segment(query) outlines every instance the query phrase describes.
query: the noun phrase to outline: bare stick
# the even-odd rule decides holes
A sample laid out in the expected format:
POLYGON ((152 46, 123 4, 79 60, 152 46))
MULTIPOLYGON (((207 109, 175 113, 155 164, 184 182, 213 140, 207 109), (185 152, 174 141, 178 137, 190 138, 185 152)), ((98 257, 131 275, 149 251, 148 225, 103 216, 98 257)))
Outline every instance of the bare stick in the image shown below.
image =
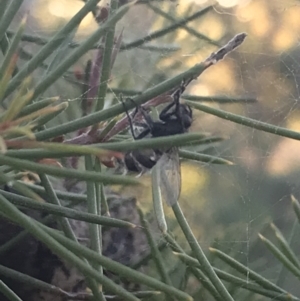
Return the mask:
MULTIPOLYGON (((98 137, 101 132, 101 129, 98 130, 96 134, 90 135, 86 133, 81 136, 78 136, 66 141, 66 143, 81 144, 87 144, 103 142, 107 141, 115 135, 126 128, 129 124, 127 116, 124 116, 121 120, 117 122, 113 129, 104 137, 99 141, 98 137)), ((202 62, 204 69, 206 69, 222 60, 228 54, 233 51, 243 43, 247 35, 246 33, 240 33, 235 36, 225 45, 221 48, 215 52, 211 53, 211 55, 202 62)), ((172 89, 146 102, 143 106, 144 108, 148 108, 152 106, 157 106, 173 99, 169 96, 177 90, 179 86, 177 86, 172 89)), ((184 86, 187 87, 190 83, 192 81, 198 77, 198 75, 189 78, 184 81, 184 86)), ((139 119, 139 112, 136 117, 139 119)))

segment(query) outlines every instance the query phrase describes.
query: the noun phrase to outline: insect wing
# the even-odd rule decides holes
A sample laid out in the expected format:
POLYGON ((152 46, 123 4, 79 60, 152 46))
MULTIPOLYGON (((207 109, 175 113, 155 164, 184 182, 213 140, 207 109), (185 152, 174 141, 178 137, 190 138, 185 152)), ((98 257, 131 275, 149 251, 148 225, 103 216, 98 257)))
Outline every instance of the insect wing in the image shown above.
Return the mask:
POLYGON ((172 206, 176 204, 179 198, 181 190, 181 175, 180 162, 179 158, 178 149, 174 147, 163 154, 157 163, 158 174, 160 186, 161 193, 166 202, 168 206, 172 206))

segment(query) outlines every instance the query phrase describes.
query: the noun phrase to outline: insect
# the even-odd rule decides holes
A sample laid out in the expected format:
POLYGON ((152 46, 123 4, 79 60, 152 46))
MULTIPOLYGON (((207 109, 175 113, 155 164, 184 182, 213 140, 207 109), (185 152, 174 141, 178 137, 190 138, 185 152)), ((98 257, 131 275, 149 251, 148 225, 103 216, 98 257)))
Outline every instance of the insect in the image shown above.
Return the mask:
MULTIPOLYGON (((123 103, 129 122, 131 133, 134 139, 137 140, 147 137, 151 138, 156 137, 169 136, 187 132, 192 123, 192 110, 188 105, 180 103, 180 97, 186 87, 182 84, 172 95, 173 100, 161 111, 158 121, 154 121, 147 111, 142 107, 137 105, 132 117, 130 116, 124 103, 123 103), (144 122, 134 124, 142 128, 140 133, 136 134, 133 121, 138 111, 143 115, 144 122)), ((177 147, 168 147, 168 148, 137 150, 127 152, 124 157, 124 163, 127 170, 142 174, 146 171, 152 169, 155 165, 157 166, 160 186, 161 191, 168 205, 173 206, 177 201, 179 197, 181 188, 181 177, 180 162, 177 147)))

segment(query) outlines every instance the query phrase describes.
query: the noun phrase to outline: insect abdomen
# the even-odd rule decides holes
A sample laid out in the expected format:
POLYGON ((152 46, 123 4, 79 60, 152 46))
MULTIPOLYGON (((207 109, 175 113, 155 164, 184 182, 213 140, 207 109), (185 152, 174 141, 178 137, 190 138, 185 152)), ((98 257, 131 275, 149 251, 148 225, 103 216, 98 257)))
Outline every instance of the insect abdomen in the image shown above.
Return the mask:
POLYGON ((137 172, 141 172, 146 169, 151 169, 157 162, 161 156, 161 152, 150 149, 145 149, 147 150, 136 150, 129 152, 125 154, 124 161, 126 166, 129 171, 137 172))

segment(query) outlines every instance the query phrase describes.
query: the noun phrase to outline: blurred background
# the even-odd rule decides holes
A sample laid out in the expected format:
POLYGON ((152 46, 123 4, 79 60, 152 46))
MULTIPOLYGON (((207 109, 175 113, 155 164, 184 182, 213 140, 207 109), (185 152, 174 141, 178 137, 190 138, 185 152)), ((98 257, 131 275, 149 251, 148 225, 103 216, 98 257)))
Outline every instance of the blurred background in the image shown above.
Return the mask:
MULTIPOLYGON (((135 5, 118 25, 116 36, 123 30, 123 40, 125 44, 145 37, 150 33, 170 25, 174 22, 166 18, 163 13, 176 20, 190 16, 198 10, 212 4, 211 9, 200 17, 186 24, 187 28, 181 28, 133 49, 123 49, 118 55, 109 84, 110 89, 132 90, 140 92, 195 65, 204 59, 238 33, 246 32, 248 37, 242 46, 223 60, 203 73, 198 79, 192 82, 185 94, 210 97, 208 105, 265 122, 299 131, 300 127, 299 95, 300 57, 299 37, 300 23, 300 1, 236 0, 221 0, 217 2, 182 0, 178 1, 151 1, 151 5, 145 4, 135 5), (213 102, 215 96, 223 96, 228 99, 226 104, 213 102), (236 98, 256 98, 256 102, 235 102, 236 98)), ((203 131, 226 139, 202 151, 232 161, 235 165, 219 165, 189 162, 182 162, 182 192, 180 202, 184 212, 196 236, 205 250, 212 245, 225 250, 236 258, 273 280, 277 278, 280 268, 257 237, 259 232, 272 238, 269 225, 272 221, 288 236, 296 218, 292 209, 290 195, 300 198, 300 142, 251 129, 201 112, 195 112, 192 131, 203 131)), ((83 2, 78 0, 26 0, 16 23, 17 25, 24 14, 29 11, 29 20, 26 34, 48 39, 83 6, 83 2)), ((62 100, 71 100, 71 105, 66 114, 59 117, 61 122, 76 118, 79 114, 81 90, 77 75, 84 71, 87 60, 95 57, 95 52, 91 51, 81 61, 76 63, 66 77, 49 88, 43 97, 59 95, 62 100)), ((149 185, 138 190, 118 188, 123 194, 135 196, 144 207, 151 210, 152 200, 149 176, 142 179, 149 185)), ((98 27, 91 13, 82 22, 74 40, 80 42, 98 27)), ((23 60, 32 55, 41 47, 37 43, 23 42, 23 60)), ((110 105, 119 94, 111 92, 108 96, 106 106, 110 105)), ((287 283, 288 289, 295 290, 293 283, 287 283)), ((295 242, 294 248, 299 250, 300 245, 295 242)), ((174 216, 168 210, 170 221, 174 216)), ((101 5, 105 8, 106 2, 102 0, 101 5)), ((39 79, 39 71, 34 74, 39 79)))

